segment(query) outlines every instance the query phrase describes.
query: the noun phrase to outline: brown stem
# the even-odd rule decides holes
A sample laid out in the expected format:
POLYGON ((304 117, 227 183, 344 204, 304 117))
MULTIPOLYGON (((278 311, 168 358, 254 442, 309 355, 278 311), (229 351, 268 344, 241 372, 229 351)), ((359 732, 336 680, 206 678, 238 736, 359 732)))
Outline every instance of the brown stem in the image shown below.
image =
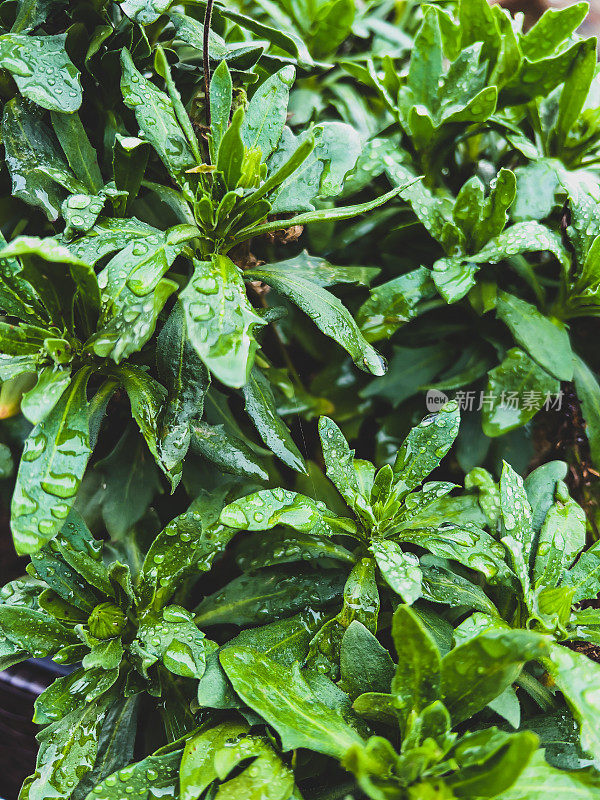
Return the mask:
POLYGON ((209 40, 214 0, 207 0, 204 19, 203 40, 203 66, 205 94, 205 118, 207 127, 210 131, 211 125, 210 94, 210 81, 209 40))

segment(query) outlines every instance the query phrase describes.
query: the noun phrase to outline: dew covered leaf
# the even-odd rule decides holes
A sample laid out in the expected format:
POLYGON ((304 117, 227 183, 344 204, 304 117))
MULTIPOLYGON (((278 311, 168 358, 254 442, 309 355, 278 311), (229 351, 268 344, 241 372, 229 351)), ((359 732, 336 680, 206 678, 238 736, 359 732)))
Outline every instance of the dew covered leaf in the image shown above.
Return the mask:
POLYGON ((269 168, 271 175, 288 161, 301 145, 310 139, 314 140, 314 146, 311 152, 302 163, 283 183, 276 193, 276 198, 273 203, 273 212, 310 212, 315 210, 314 198, 336 196, 342 191, 345 176, 354 168, 361 150, 362 142, 360 136, 354 128, 344 123, 331 121, 323 123, 296 137, 288 127, 284 128, 279 147, 273 154, 269 162, 269 168))
POLYGON ((243 389, 246 410, 265 443, 279 459, 296 471, 306 473, 304 461, 300 452, 294 442, 287 426, 278 413, 275 398, 269 381, 262 372, 255 366, 252 370, 248 380, 243 389))
POLYGON ((553 254, 561 265, 567 270, 569 263, 569 256, 558 234, 538 222, 532 221, 524 221, 509 227, 491 240, 476 255, 450 257, 438 260, 434 265, 432 277, 440 294, 449 303, 453 303, 464 297, 476 282, 476 275, 481 265, 498 263, 522 253, 547 251, 553 254))
POLYGON ((100 797, 110 800, 119 800, 126 788, 131 787, 129 794, 150 798, 153 793, 161 798, 175 800, 179 793, 179 768, 182 757, 182 749, 168 750, 164 753, 158 753, 151 755, 108 776, 94 787, 84 800, 95 800, 100 797))
POLYGON ((264 460, 251 443, 237 432, 229 429, 227 425, 221 424, 210 424, 203 421, 194 421, 190 423, 191 429, 190 450, 216 465, 225 473, 266 481, 268 477, 264 464, 264 460))
POLYGON ((514 784, 498 796, 497 800, 521 800, 525 797, 529 800, 545 800, 550 792, 558 796, 578 797, 582 800, 595 800, 600 794, 600 778, 595 770, 590 768, 570 770, 559 769, 547 763, 541 750, 534 753, 529 763, 514 784))
POLYGON ((258 531, 268 530, 278 525, 284 525, 299 531, 321 535, 331 535, 335 532, 355 532, 356 528, 352 520, 337 517, 335 513, 328 510, 324 503, 292 491, 276 488, 260 491, 237 500, 226 506, 221 513, 220 519, 221 523, 237 530, 258 531))
POLYGON ((265 81, 256 91, 253 95, 248 106, 240 132, 245 147, 249 149, 259 148, 264 163, 276 148, 282 133, 287 115, 287 108, 290 88, 295 80, 295 69, 289 65, 284 67, 265 81))
POLYGON ((50 129, 32 108, 28 107, 22 99, 14 98, 5 105, 2 120, 2 139, 5 150, 6 163, 11 176, 14 196, 31 205, 41 207, 51 221, 56 221, 59 216, 62 202, 66 196, 68 190, 74 191, 85 190, 84 186, 75 179, 50 129))
POLYGON ((112 258, 98 276, 98 282, 102 291, 103 310, 99 329, 86 343, 86 348, 103 358, 109 357, 118 364, 126 357, 140 349, 153 334, 158 317, 169 296, 177 289, 177 284, 163 277, 187 241, 196 235, 197 228, 187 225, 180 225, 163 232, 151 234, 144 239, 133 240, 112 258))
POLYGON ((0 628, 9 641, 36 658, 41 658, 53 654, 63 646, 70 643, 76 643, 78 639, 74 633, 62 624, 45 613, 31 608, 5 604, 0 604, 0 628))
POLYGON ((125 388, 131 404, 131 413, 137 424, 148 446, 158 465, 164 470, 165 467, 161 459, 158 447, 160 437, 158 429, 160 414, 166 395, 166 389, 140 367, 132 365, 120 365, 115 371, 115 375, 125 388))
POLYGON ((63 718, 44 728, 38 735, 39 746, 36 770, 32 776, 27 779, 19 796, 23 800, 35 800, 42 797, 53 797, 57 800, 66 800, 72 796, 73 790, 77 784, 93 767, 96 758, 101 728, 109 707, 114 699, 109 693, 73 711, 63 718))
POLYGON ((245 273, 250 279, 262 281, 290 299, 311 318, 322 332, 340 344, 350 355, 358 368, 378 376, 383 375, 386 369, 384 360, 364 338, 352 316, 339 299, 325 289, 309 280, 280 268, 277 264, 266 267, 253 268, 245 273))
POLYGON ((392 624, 392 634, 398 658, 398 662, 390 689, 396 700, 396 706, 406 724, 408 718, 411 712, 421 712, 427 705, 440 699, 440 675, 441 663, 439 649, 419 618, 409 606, 400 605, 394 614, 392 624))
POLYGON ((560 382, 519 348, 511 348, 502 363, 489 372, 487 394, 505 399, 491 405, 485 405, 482 411, 482 424, 485 434, 490 437, 497 437, 525 424, 542 408, 549 395, 557 395, 560 389, 560 382))
POLYGON ((224 650, 220 656, 221 662, 235 690, 249 706, 259 713, 280 735, 283 749, 288 750, 303 747, 331 756, 340 757, 354 744, 361 744, 363 740, 356 730, 346 723, 340 714, 327 707, 313 692, 297 664, 290 668, 283 667, 258 651, 247 647, 232 647, 224 650))
POLYGON ((230 259, 221 255, 214 255, 210 261, 194 261, 194 272, 186 289, 181 293, 180 298, 185 314, 189 338, 198 354, 210 371, 226 385, 240 388, 247 382, 258 345, 254 337, 254 331, 266 324, 249 303, 240 271, 230 259))
POLYGON ((159 376, 168 393, 167 400, 161 416, 161 435, 159 450, 168 476, 174 489, 178 484, 181 476, 182 464, 189 446, 191 436, 190 421, 201 418, 204 406, 204 398, 210 382, 208 371, 192 346, 188 334, 185 316, 181 304, 176 304, 157 338, 156 358, 159 376))
POLYGON ((65 48, 66 34, 51 36, 34 36, 11 33, 0 36, 0 68, 8 70, 12 75, 22 95, 45 109, 67 113, 72 113, 78 110, 82 102, 82 92, 80 82, 80 73, 67 55, 65 48))
POLYGON ((148 662, 153 659, 162 661, 164 667, 174 674, 186 678, 200 679, 204 673, 206 661, 204 634, 195 626, 192 613, 178 605, 167 605, 157 614, 146 614, 138 630, 138 638, 145 652, 144 656, 148 662))
POLYGON ((124 49, 121 55, 122 70, 121 89, 125 104, 134 111, 139 126, 145 137, 154 148, 170 173, 177 180, 181 180, 184 173, 196 165, 196 160, 177 118, 171 99, 156 87, 136 69, 132 58, 128 51, 124 49))
POLYGON ((284 617, 293 615, 308 607, 319 609, 341 599, 346 576, 340 571, 317 572, 313 571, 287 572, 280 568, 279 570, 266 570, 236 578, 220 590, 202 600, 198 607, 195 619, 198 626, 202 628, 226 623, 241 626, 265 624, 284 617))
POLYGON ((16 550, 21 553, 34 553, 59 532, 72 506, 92 451, 90 439, 90 419, 94 409, 87 400, 86 390, 90 372, 82 368, 74 377, 72 383, 46 418, 35 427, 28 438, 26 448, 19 469, 12 504, 12 529, 16 550))
POLYGON ((505 553, 502 545, 489 534, 474 524, 466 523, 455 525, 451 523, 442 524, 435 528, 416 528, 412 530, 409 522, 406 527, 399 531, 393 531, 389 534, 395 541, 408 543, 422 547, 438 557, 453 560, 481 573, 491 583, 511 584, 511 574, 505 563, 505 553))
POLYGON ((425 417, 420 424, 412 429, 402 444, 393 465, 394 474, 397 484, 404 494, 419 486, 429 474, 438 466, 442 458, 446 455, 457 436, 460 422, 460 413, 458 404, 453 400, 443 406, 439 413, 425 417))
POLYGON ((497 315, 508 327, 518 343, 529 353, 532 358, 551 374, 561 380, 571 380, 573 376, 573 355, 568 335, 564 326, 560 323, 554 324, 551 320, 544 316, 532 305, 521 299, 507 293, 499 292, 497 304, 497 315))
POLYGON ((596 759, 600 750, 600 737, 597 722, 600 705, 598 682, 600 675, 600 666, 582 653, 568 649, 558 644, 551 644, 549 656, 543 662, 555 682, 558 689, 562 692, 580 727, 580 740, 583 751, 596 759))
POLYGON ((149 25, 155 22, 161 14, 168 10, 172 0, 123 0, 119 4, 126 15, 142 25, 149 25))
POLYGON ((173 595, 183 579, 193 571, 208 572, 217 554, 222 551, 233 536, 233 532, 218 525, 202 525, 202 514, 190 509, 172 520, 153 541, 146 555, 140 570, 138 589, 141 604, 149 607, 160 608, 173 595))
POLYGON ((383 577, 390 587, 402 598, 404 602, 410 605, 420 598, 422 593, 422 574, 419 564, 419 559, 414 553, 404 552, 396 542, 390 540, 383 539, 371 541, 370 549, 374 556, 383 577))
POLYGON ((548 638, 532 631, 520 630, 508 630, 503 628, 484 632, 453 649, 441 661, 441 690, 443 702, 450 712, 454 723, 461 722, 483 708, 516 680, 525 662, 545 657, 548 653, 548 638))

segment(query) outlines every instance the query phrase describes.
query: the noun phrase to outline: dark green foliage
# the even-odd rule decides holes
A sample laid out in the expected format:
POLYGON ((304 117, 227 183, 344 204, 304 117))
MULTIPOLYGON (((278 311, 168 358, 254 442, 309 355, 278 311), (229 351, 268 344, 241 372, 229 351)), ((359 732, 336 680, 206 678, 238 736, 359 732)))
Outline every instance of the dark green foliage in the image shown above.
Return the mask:
POLYGON ((155 0, 7 0, 0 4, 0 87, 5 168, 0 176, 0 484, 17 552, 30 558, 26 576, 0 589, 0 668, 47 656, 72 668, 36 700, 34 721, 40 725, 37 771, 24 782, 19 800, 154 800, 453 800, 534 800, 551 795, 599 800, 600 634, 600 548, 594 543, 600 462, 600 368, 590 327, 600 310, 600 123, 595 40, 578 36, 586 4, 549 12, 530 30, 487 0, 407 1, 302 0, 217 2, 205 31, 206 2, 155 0), (566 408, 549 417, 547 399, 563 392, 566 408), (426 390, 436 410, 424 417, 426 390))

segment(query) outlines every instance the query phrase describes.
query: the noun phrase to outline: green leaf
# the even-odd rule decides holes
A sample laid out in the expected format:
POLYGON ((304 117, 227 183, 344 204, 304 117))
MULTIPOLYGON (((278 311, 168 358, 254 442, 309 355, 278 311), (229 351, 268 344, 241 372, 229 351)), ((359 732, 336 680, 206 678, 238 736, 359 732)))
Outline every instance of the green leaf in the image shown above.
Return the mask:
POLYGON ((303 458, 295 444, 286 425, 278 414, 275 399, 269 381, 258 368, 254 367, 250 374, 248 382, 244 385, 243 390, 246 411, 252 420, 266 445, 284 463, 296 471, 306 474, 303 458))
POLYGON ((71 369, 57 369, 53 367, 45 367, 38 375, 36 385, 24 394, 21 403, 21 412, 34 425, 42 421, 50 412, 70 384, 71 376, 71 369))
POLYGON ((529 474, 525 480, 524 484, 532 511, 532 526, 535 533, 539 533, 547 514, 554 502, 558 482, 565 479, 567 472, 567 464, 562 461, 552 461, 539 467, 529 474))
POLYGON ((404 441, 397 455, 393 468, 395 477, 402 492, 407 493, 421 484, 426 477, 438 466, 442 458, 447 454, 457 435, 460 422, 460 413, 458 404, 454 401, 450 401, 441 408, 439 413, 425 417, 420 424, 412 429, 404 441))
POLYGON ((345 632, 341 643, 340 656, 341 686, 354 697, 369 691, 374 691, 384 693, 389 692, 395 669, 394 664, 387 650, 381 645, 373 634, 359 620, 353 620, 345 632))
POLYGON ((162 232, 150 235, 145 241, 134 240, 112 258, 98 276, 98 281, 102 290, 103 310, 100 328, 85 344, 87 349, 104 358, 111 357, 117 364, 132 353, 138 351, 153 334, 159 314, 170 295, 174 292, 178 285, 163 277, 187 241, 196 235, 197 228, 187 225, 179 225, 162 232))
POLYGON ((282 133, 287 114, 287 109, 290 89, 295 79, 295 70, 291 65, 287 65, 270 77, 256 90, 249 103, 240 131, 244 146, 249 149, 259 148, 264 163, 276 148, 282 133))
POLYGON ((545 760, 541 750, 534 754, 528 765, 512 787, 504 791, 498 796, 497 800, 546 800, 549 793, 559 796, 578 798, 582 800, 596 800, 600 795, 600 779, 596 770, 591 768, 568 771, 550 766, 545 760))
POLYGON ((264 624, 285 616, 291 616, 308 607, 319 609, 341 598, 345 582, 345 575, 337 571, 292 573, 281 569, 277 571, 266 570, 250 575, 236 578, 219 591, 203 599, 197 609, 195 620, 197 625, 202 628, 226 623, 241 626, 264 624))
POLYGON ((442 75, 443 63, 443 57, 442 44, 437 11, 433 8, 427 9, 415 40, 410 62, 407 85, 412 91, 415 103, 422 104, 430 109, 434 109, 438 99, 439 82, 442 75))
POLYGON ((222 749, 234 746, 241 736, 250 729, 246 723, 230 721, 212 726, 198 732, 186 742, 180 769, 180 800, 196 800, 209 785, 219 777, 218 773, 215 767, 215 757, 222 749))
POLYGON ((488 242, 477 254, 468 256, 461 255, 441 259, 435 262, 432 274, 433 279, 442 297, 449 303, 453 303, 465 296, 475 283, 475 277, 480 265, 495 264, 521 253, 548 251, 552 253, 566 270, 569 266, 569 257, 559 236, 545 226, 535 221, 525 221, 511 226, 488 242))
POLYGON ((543 663, 554 680, 558 689, 562 692, 572 712, 580 727, 580 740, 583 751, 596 759, 600 750, 600 736, 596 722, 600 701, 596 689, 600 672, 600 667, 582 653, 568 649, 558 644, 551 644, 549 656, 543 663))
POLYGON ((565 569, 569 567, 586 545, 586 522, 584 510, 570 497, 563 483, 557 493, 557 499, 548 512, 540 531, 533 572, 533 578, 536 587, 555 587, 561 580, 565 569))
POLYGON ((223 179, 227 188, 234 190, 240 181, 245 153, 244 143, 241 137, 241 129, 244 119, 244 112, 242 108, 238 108, 234 114, 231 123, 224 133, 220 142, 216 166, 217 170, 223 174, 223 179))
POLYGON ((440 522, 438 527, 420 528, 417 521, 412 524, 410 520, 398 531, 392 529, 388 535, 401 542, 409 542, 428 550, 437 557, 455 560, 462 564, 483 574, 490 583, 500 583, 511 584, 511 574, 505 563, 505 554, 501 544, 475 524, 466 522, 458 525, 440 522))
POLYGON ((77 638, 74 633, 63 625, 46 614, 31 608, 21 607, 14 605, 0 604, 0 626, 4 635, 15 645, 36 658, 42 658, 54 653, 64 645, 77 642, 77 638))
POLYGON ((548 9, 537 22, 520 40, 520 46, 525 56, 533 61, 539 61, 548 56, 553 55, 558 46, 566 40, 580 25, 589 10, 585 3, 575 3, 570 8, 554 9, 548 9))
POLYGON ((590 599, 596 597, 597 591, 598 580, 600 576, 600 545, 596 543, 587 550, 582 553, 576 563, 568 570, 563 574, 563 583, 568 586, 574 587, 575 591, 573 602, 577 603, 585 599, 590 599))
POLYGON ((507 325, 517 342, 546 370, 560 380, 571 380, 573 376, 573 355, 566 328, 560 323, 554 324, 551 320, 541 314, 534 306, 519 298, 504 292, 499 292, 496 309, 498 317, 507 325))
POLYGON ((357 315, 357 321, 366 339, 371 342, 390 337, 398 328, 418 315, 418 304, 422 301, 431 299, 435 293, 435 287, 431 279, 431 272, 423 266, 415 270, 395 278, 371 290, 370 297, 360 308, 357 315))
POLYGON ((160 659, 166 668, 173 674, 187 678, 200 679, 204 673, 206 661, 204 635, 196 626, 191 613, 180 606, 168 604, 158 615, 146 614, 138 630, 138 638, 141 643, 148 661, 160 659))
POLYGON ((314 141, 314 147, 302 159, 301 163, 282 184, 273 202, 272 210, 277 213, 286 212, 312 212, 315 208, 314 202, 317 197, 337 196, 342 190, 345 176, 354 168, 362 147, 361 137, 352 127, 344 123, 332 122, 321 123, 296 137, 285 126, 279 147, 269 161, 269 171, 272 176, 284 168, 286 163, 294 162, 294 158, 310 141, 314 141))
POLYGON ((222 61, 214 72, 210 84, 210 100, 212 144, 215 154, 219 152, 220 144, 229 125, 232 103, 232 79, 226 62, 222 61))
POLYGON ((122 213, 126 214, 130 212, 132 204, 138 195, 146 170, 149 157, 149 143, 136 137, 124 136, 118 132, 115 138, 112 163, 114 179, 116 188, 127 193, 127 197, 124 203, 121 203, 122 213))
POLYGON ((282 222, 278 220, 265 223, 261 225, 252 226, 240 232, 233 241, 228 244, 229 249, 249 239, 273 232, 296 226, 304 225, 315 222, 333 222, 348 219, 373 210, 397 196, 403 187, 398 187, 374 200, 359 204, 334 208, 325 208, 300 214, 282 222))
POLYGON ((109 706, 113 701, 113 697, 108 695, 73 711, 62 719, 46 727, 38 736, 40 747, 38 751, 36 771, 26 782, 19 796, 22 800, 36 800, 43 797, 53 797, 59 800, 70 798, 74 788, 81 778, 92 769, 96 758, 101 728, 109 706))
POLYGON ((580 400, 583 414, 586 424, 585 431, 589 441, 590 449, 594 463, 600 463, 600 386, 596 377, 590 368, 579 356, 574 355, 574 381, 577 393, 580 400))
POLYGON ((193 572, 208 572, 216 556, 224 550, 234 533, 220 526, 209 526, 205 528, 202 524, 202 516, 197 512, 191 510, 180 515, 168 524, 152 543, 146 555, 139 574, 138 591, 141 604, 157 609, 162 607, 175 592, 186 576, 193 572))
POLYGON ((377 630, 380 601, 377 583, 375 561, 371 558, 361 558, 356 561, 344 585, 342 610, 323 626, 311 641, 308 666, 320 671, 324 665, 331 676, 337 676, 340 657, 341 642, 348 627, 356 619, 374 634, 377 630))
POLYGON ((299 531, 320 535, 331 535, 335 532, 355 532, 356 528, 351 520, 337 517, 335 513, 328 510, 323 501, 316 501, 304 495, 279 488, 258 491, 231 503, 224 508, 220 516, 220 522, 236 530, 259 531, 268 530, 278 525, 284 525, 299 531))
POLYGON ((467 719, 483 708, 516 680, 525 662, 546 656, 548 652, 548 639, 542 635, 529 631, 499 628, 485 631, 455 648, 441 660, 441 689, 443 701, 450 713, 455 724, 467 719))
POLYGON ((76 374, 70 386, 47 417, 34 428, 27 441, 26 447, 19 469, 12 504, 12 520, 11 525, 16 549, 21 554, 34 553, 59 532, 72 506, 92 451, 90 440, 90 421, 94 409, 87 399, 86 389, 90 373, 85 367, 76 374))
POLYGON ((264 567, 275 566, 279 564, 326 559, 343 562, 352 565, 355 561, 350 551, 323 535, 314 534, 295 531, 291 532, 285 530, 273 531, 266 537, 261 535, 253 536, 246 536, 237 544, 236 553, 236 561, 239 567, 245 572, 251 572, 264 567))
POLYGON ((162 798, 175 800, 178 795, 178 788, 179 768, 182 757, 182 749, 176 749, 171 752, 159 753, 151 755, 112 774, 103 779, 87 796, 84 800, 95 800, 99 797, 103 797, 107 800, 118 800, 126 791, 128 795, 150 798, 154 794, 162 798))
POLYGON ((457 797, 494 796, 500 791, 513 785, 526 767, 531 757, 538 747, 539 738, 528 730, 517 733, 508 733, 492 728, 485 731, 481 731, 465 735, 451 752, 458 765, 458 771, 447 778, 446 782, 457 797))
POLYGON ((115 702, 108 711, 101 729, 95 763, 92 771, 87 774, 79 784, 73 796, 73 800, 83 800, 94 786, 112 773, 124 767, 132 761, 134 756, 134 748, 138 722, 139 696, 134 696, 115 702))
POLYGON ((235 433, 230 431, 222 424, 214 425, 193 421, 191 425, 191 437, 190 446, 192 451, 198 453, 220 468, 223 472, 264 481, 268 480, 268 474, 265 470, 261 458, 257 455, 256 448, 235 433))
POLYGON ((275 266, 280 270, 285 270, 299 275, 322 287, 326 287, 342 283, 356 284, 367 286, 380 271, 377 267, 355 266, 338 266, 331 263, 327 260, 310 254, 307 250, 303 250, 298 256, 282 261, 278 261, 275 265, 267 264, 266 267, 275 266))
POLYGON ((383 539, 372 541, 369 548, 375 557, 379 568, 383 577, 390 587, 402 598, 404 602, 410 605, 420 598, 422 593, 422 575, 418 558, 415 554, 408 552, 403 552, 398 544, 390 540, 383 539))
POLYGON ((125 104, 134 111, 139 126, 145 137, 154 148, 170 173, 177 180, 181 180, 185 172, 197 164, 188 142, 178 122, 172 102, 168 96, 158 89, 134 67, 134 63, 128 51, 124 49, 121 54, 121 61, 123 72, 121 80, 121 89, 125 104))
POLYGON ((257 346, 253 331, 265 324, 249 303, 240 271, 230 259, 222 255, 214 255, 210 261, 194 261, 194 272, 187 287, 179 296, 185 313, 189 337, 197 353, 208 368, 217 378, 228 386, 243 387, 248 380, 257 346))
POLYGON ((68 188, 77 191, 79 186, 72 175, 48 127, 24 101, 17 97, 5 104, 2 122, 2 139, 5 149, 6 162, 11 176, 13 195, 27 203, 42 208, 51 221, 56 221, 59 216, 61 204, 67 192, 61 186, 66 184, 68 188))
POLYGON ((54 1, 55 0, 18 0, 17 4, 18 10, 14 25, 11 30, 12 33, 20 33, 27 32, 36 28, 45 21, 54 1))
POLYGON ((489 614, 496 617, 498 613, 494 605, 481 588, 457 573, 437 563, 430 563, 427 556, 421 560, 421 570, 423 574, 422 597, 432 602, 456 608, 463 606, 489 614))
POLYGON ((237 647, 225 649, 220 656, 221 662, 235 690, 249 706, 259 713, 280 734, 283 751, 301 747, 339 758, 354 744, 360 744, 363 740, 357 732, 345 722, 341 715, 329 708, 316 697, 297 665, 287 669, 252 648, 237 647))
POLYGON ((561 383, 518 348, 511 348, 501 364, 489 372, 487 394, 498 399, 491 405, 485 405, 482 412, 482 426, 486 436, 497 437, 524 425, 543 407, 549 395, 558 395, 561 383))
POLYGON ((395 705, 401 713, 405 726, 411 712, 420 712, 431 703, 440 698, 440 654, 437 646, 417 615, 409 606, 399 606, 394 615, 392 625, 392 634, 398 657, 398 663, 392 683, 392 692, 396 701, 395 705))
POLYGON ((69 58, 65 49, 66 34, 51 36, 31 36, 12 33, 0 36, 0 68, 8 70, 12 75, 22 95, 46 109, 59 112, 72 113, 78 110, 82 102, 82 94, 79 72, 69 58))
MULTIPOLYGON (((565 146, 570 132, 580 116, 589 92, 596 70, 596 53, 593 39, 585 41, 585 46, 578 51, 573 61, 563 87, 560 98, 557 117, 549 136, 548 150, 553 153, 560 154, 565 146)), ((583 13, 587 10, 583 4, 578 4, 579 8, 583 13)))
MULTIPOLYGON (((329 418, 324 416, 319 419, 319 434, 328 477, 336 487, 349 506, 358 513, 364 510, 368 510, 371 491, 371 485, 361 485, 358 463, 354 458, 355 450, 350 450, 346 439, 337 425, 329 418)), ((374 468, 370 471, 374 473, 374 468)))
POLYGON ((336 341, 348 352, 357 366, 375 375, 383 375, 385 371, 385 361, 364 338, 352 316, 338 298, 323 288, 304 278, 281 269, 276 264, 269 267, 252 268, 245 273, 250 279, 263 281, 291 300, 312 319, 322 332, 336 341))
POLYGON ((167 10, 171 4, 170 0, 123 0, 119 4, 126 15, 142 25, 149 25, 155 22, 159 17, 163 13, 167 10))
MULTIPOLYGON (((519 105, 537 97, 546 97, 568 77, 573 62, 582 51, 587 52, 592 46, 589 39, 576 41, 569 49, 565 48, 556 55, 552 54, 545 58, 540 58, 536 55, 535 61, 526 56, 523 62, 521 68, 502 89, 499 99, 499 105, 519 105)), ((563 29, 559 35, 563 38, 567 32, 563 29)), ((581 14, 582 5, 578 5, 578 9, 581 14)))
POLYGON ((69 164, 75 175, 86 187, 89 192, 94 195, 99 193, 104 184, 98 163, 95 151, 90 143, 88 136, 78 114, 74 113, 65 113, 66 109, 62 108, 52 112, 51 116, 53 129, 66 156, 69 164))
POLYGON ((115 375, 125 388, 130 401, 132 415, 137 423, 150 451, 163 471, 165 467, 161 460, 158 446, 160 438, 158 428, 160 414, 166 395, 165 389, 140 367, 132 365, 128 366, 121 365, 115 371, 115 375))
POLYGON ((191 435, 190 422, 195 419, 200 419, 203 413, 204 400, 210 381, 209 374, 190 342, 182 304, 175 305, 157 340, 156 355, 158 374, 168 393, 167 400, 161 416, 162 433, 159 448, 162 461, 170 478, 173 489, 178 485, 181 475, 182 464, 189 446, 191 435))

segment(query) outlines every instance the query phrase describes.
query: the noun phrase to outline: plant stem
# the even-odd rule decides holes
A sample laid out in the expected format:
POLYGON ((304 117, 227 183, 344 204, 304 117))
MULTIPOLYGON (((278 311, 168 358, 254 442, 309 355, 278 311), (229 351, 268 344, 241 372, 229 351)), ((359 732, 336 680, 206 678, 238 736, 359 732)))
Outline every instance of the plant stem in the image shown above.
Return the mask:
POLYGON ((209 38, 214 0, 207 0, 204 19, 203 40, 203 66, 204 76, 205 98, 205 118, 207 128, 211 128, 210 91, 210 83, 209 38))

